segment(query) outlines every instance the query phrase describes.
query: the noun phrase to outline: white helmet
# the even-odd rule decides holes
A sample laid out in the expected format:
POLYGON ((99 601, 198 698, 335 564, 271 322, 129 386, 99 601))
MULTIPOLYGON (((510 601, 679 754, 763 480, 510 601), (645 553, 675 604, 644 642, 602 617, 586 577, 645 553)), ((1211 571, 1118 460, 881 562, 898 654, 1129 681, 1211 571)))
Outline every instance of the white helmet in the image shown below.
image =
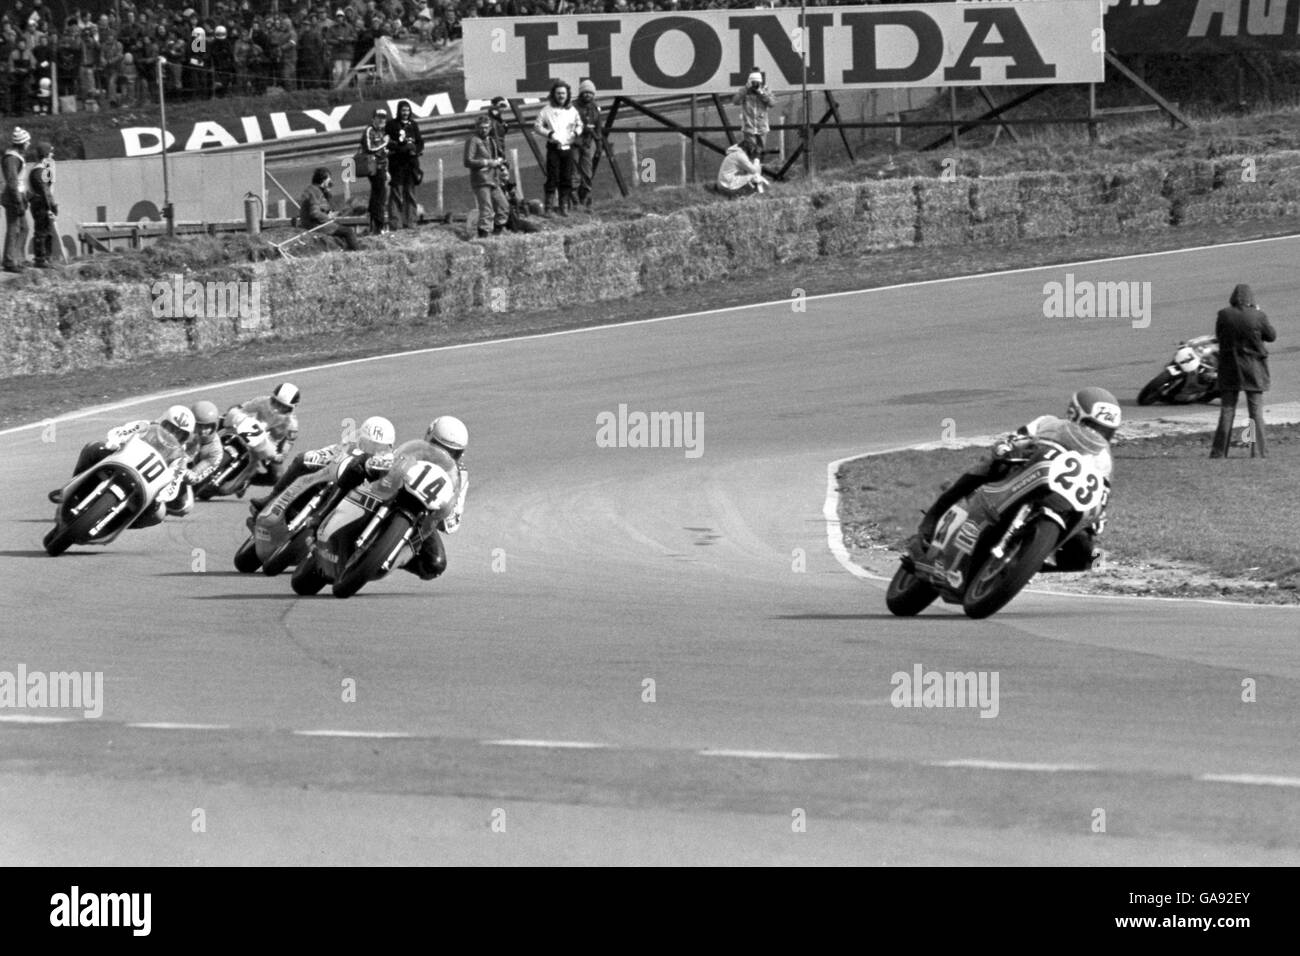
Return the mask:
POLYGON ((1122 421, 1122 414, 1118 401, 1112 393, 1099 387, 1087 387, 1077 391, 1071 396, 1067 409, 1067 417, 1069 421, 1079 423, 1092 429, 1109 441, 1113 438, 1122 421))
POLYGON ((270 396, 272 404, 287 414, 293 411, 301 399, 300 390, 295 386, 287 382, 278 385, 270 396))
POLYGON ((440 416, 432 421, 425 435, 425 440, 431 443, 439 445, 451 452, 453 458, 458 460, 468 445, 468 430, 462 421, 452 416, 440 416))
POLYGON ((172 435, 179 442, 183 444, 191 438, 195 429, 195 417, 189 408, 183 405, 172 405, 158 423, 162 430, 172 435))
POLYGON ((392 451, 395 443, 395 429, 393 425, 388 419, 378 416, 372 416, 364 421, 359 429, 358 447, 368 455, 373 455, 392 451))

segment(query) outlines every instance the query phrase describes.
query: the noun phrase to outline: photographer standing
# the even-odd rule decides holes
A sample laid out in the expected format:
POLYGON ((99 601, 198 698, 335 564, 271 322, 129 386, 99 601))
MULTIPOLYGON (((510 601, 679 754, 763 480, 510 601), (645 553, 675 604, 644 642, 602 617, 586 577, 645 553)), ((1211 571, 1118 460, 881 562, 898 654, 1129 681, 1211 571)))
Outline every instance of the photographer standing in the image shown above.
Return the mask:
MULTIPOLYGON (((389 139, 385 129, 388 119, 388 112, 383 108, 375 110, 371 124, 363 131, 357 155, 358 160, 365 160, 370 168, 365 171, 370 184, 370 194, 368 206, 370 235, 377 235, 389 232, 387 212, 389 185, 389 139)), ((361 172, 361 162, 357 168, 361 172)))
POLYGON ((749 74, 747 85, 739 89, 733 97, 732 103, 741 107, 741 127, 743 136, 754 141, 758 147, 760 158, 765 149, 765 136, 770 130, 769 116, 768 112, 774 103, 774 98, 766 86, 761 71, 755 70, 749 74))
POLYGON ((1219 344, 1218 379, 1221 402, 1220 417, 1212 445, 1211 458, 1222 458, 1227 456, 1240 391, 1245 392, 1249 417, 1255 434, 1250 456, 1267 457, 1262 404, 1262 395, 1270 386, 1267 342, 1275 342, 1276 334, 1265 313, 1258 308, 1251 287, 1246 284, 1237 284, 1230 297, 1229 307, 1219 311, 1216 320, 1215 334, 1219 344))
POLYGON ((492 120, 488 115, 482 115, 477 120, 475 134, 466 141, 464 152, 464 165, 469 171, 470 185, 475 197, 478 213, 477 233, 479 238, 484 238, 504 231, 509 220, 509 201, 500 184, 500 176, 507 168, 506 160, 500 155, 495 139, 491 136, 492 120))
POLYGON ((389 139, 389 158, 391 178, 391 192, 389 204, 389 224, 394 228, 413 228, 418 225, 418 209, 414 188, 423 180, 419 160, 425 145, 418 124, 414 121, 412 107, 408 101, 403 100, 398 103, 395 117, 386 124, 385 131, 389 139))
POLYGON ((35 267, 45 269, 53 268, 52 260, 57 239, 54 224, 58 209, 52 193, 54 149, 50 143, 42 142, 36 146, 37 163, 28 172, 29 206, 33 223, 33 254, 35 267))

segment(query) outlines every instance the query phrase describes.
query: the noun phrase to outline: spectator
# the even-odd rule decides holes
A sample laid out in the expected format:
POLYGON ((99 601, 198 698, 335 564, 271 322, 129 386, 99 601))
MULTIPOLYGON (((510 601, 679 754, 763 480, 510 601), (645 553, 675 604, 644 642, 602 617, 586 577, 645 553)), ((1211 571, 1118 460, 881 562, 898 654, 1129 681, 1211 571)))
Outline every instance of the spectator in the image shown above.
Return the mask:
POLYGON ((719 170, 717 183, 718 191, 732 198, 763 192, 768 182, 763 176, 759 158, 759 146, 751 139, 747 138, 740 143, 734 144, 727 149, 719 170))
POLYGON ((319 167, 313 172, 312 183, 300 197, 299 225, 305 229, 329 236, 337 241, 342 248, 348 251, 358 251, 359 245, 355 232, 350 226, 336 221, 336 215, 331 206, 332 177, 328 168, 319 167))
POLYGON ((121 74, 119 80, 119 89, 110 91, 110 95, 117 96, 121 105, 133 105, 142 99, 140 75, 135 63, 135 56, 131 53, 124 53, 121 74))
POLYGON ((79 45, 79 60, 80 64, 78 96, 83 100, 89 99, 98 93, 95 72, 99 56, 99 44, 94 35, 94 28, 87 27, 82 30, 79 45))
POLYGON ((0 193, 0 206, 5 211, 6 227, 3 248, 3 270, 14 273, 21 272, 26 260, 26 250, 29 234, 27 218, 28 201, 24 168, 31 139, 30 134, 20 127, 16 127, 13 132, 10 146, 0 158, 0 168, 3 174, 3 187, 0 193))
POLYGON ((770 131, 769 110, 774 102, 774 98, 766 86, 761 72, 756 70, 749 74, 747 84, 736 92, 732 99, 732 103, 741 107, 741 130, 744 137, 754 140, 758 146, 760 159, 765 149, 765 136, 770 131))
POLYGON ((388 152, 389 139, 384 129, 389 115, 385 109, 377 109, 373 115, 371 124, 362 133, 358 156, 364 155, 373 160, 373 172, 369 174, 370 194, 368 206, 370 235, 388 233, 387 212, 389 173, 388 152))
POLYGON ((501 186, 500 174, 507 168, 506 161, 499 151, 491 134, 491 118, 483 114, 477 120, 474 134, 466 141, 464 151, 464 166, 469 170, 470 186, 474 194, 478 210, 477 235, 482 238, 503 232, 509 220, 510 206, 506 195, 501 186))
POLYGON ((492 122, 491 135, 496 143, 498 154, 504 157, 506 155, 505 142, 507 127, 505 116, 505 111, 509 105, 507 99, 502 96, 496 96, 491 101, 488 114, 492 122))
POLYGON ((233 43, 234 87, 237 95, 243 96, 253 93, 253 77, 260 65, 261 51, 243 31, 233 30, 233 43))
POLYGON ((558 213, 566 217, 571 200, 574 175, 573 145, 584 129, 578 112, 571 104, 571 90, 568 84, 561 80, 552 85, 547 102, 539 112, 535 125, 536 131, 547 137, 545 196, 545 210, 548 215, 555 207, 557 191, 559 195, 558 213))
POLYGON ((413 228, 418 225, 418 208, 414 190, 422 179, 419 158, 423 154, 424 145, 422 135, 418 125, 414 120, 410 103, 404 100, 397 105, 397 115, 386 124, 385 131, 389 141, 389 162, 391 178, 391 196, 389 206, 389 222, 395 228, 413 228))
POLYGON ((578 178, 578 202, 584 207, 590 207, 594 165, 603 144, 603 131, 600 109, 596 101, 596 87, 589 78, 579 82, 579 93, 576 105, 583 127, 577 143, 576 163, 578 178))
POLYGON ((332 62, 331 78, 333 87, 338 87, 352 67, 354 50, 357 39, 357 31, 354 11, 349 7, 346 11, 340 10, 335 13, 334 25, 331 30, 328 37, 329 50, 332 62))
POLYGON ((1231 295, 1229 307, 1219 311, 1216 321, 1215 333, 1219 344, 1218 380, 1221 400, 1220 416, 1212 447, 1210 458, 1223 458, 1227 456, 1240 391, 1246 392, 1247 410, 1255 432, 1251 456, 1267 457, 1263 416, 1262 395, 1270 386, 1268 351, 1264 343, 1276 341, 1276 334, 1267 317, 1256 305, 1252 289, 1246 284, 1238 284, 1231 295))
POLYGON ((299 34, 298 41, 298 76, 300 85, 306 89, 322 89, 328 85, 329 67, 325 39, 322 33, 319 15, 313 15, 305 24, 299 34))
POLYGON ((213 93, 219 97, 229 96, 234 86, 234 49, 225 25, 216 25, 210 47, 210 56, 213 93))
POLYGON ((206 32, 202 27, 193 27, 184 62, 183 89, 185 99, 209 99, 211 95, 211 63, 206 32))
POLYGON ((9 62, 12 86, 13 111, 17 115, 22 115, 30 111, 30 106, 33 90, 33 76, 35 72, 35 62, 29 49, 27 37, 20 34, 9 57, 9 62))
POLYGON ((100 61, 102 68, 102 88, 110 98, 115 97, 125 52, 123 45, 114 33, 110 32, 105 34, 100 49, 100 61))
POLYGON ((52 260, 55 243, 59 240, 55 234, 54 221, 58 211, 52 192, 54 148, 50 143, 42 142, 36 148, 37 163, 33 165, 27 175, 29 206, 33 223, 33 255, 35 268, 53 268, 52 260))

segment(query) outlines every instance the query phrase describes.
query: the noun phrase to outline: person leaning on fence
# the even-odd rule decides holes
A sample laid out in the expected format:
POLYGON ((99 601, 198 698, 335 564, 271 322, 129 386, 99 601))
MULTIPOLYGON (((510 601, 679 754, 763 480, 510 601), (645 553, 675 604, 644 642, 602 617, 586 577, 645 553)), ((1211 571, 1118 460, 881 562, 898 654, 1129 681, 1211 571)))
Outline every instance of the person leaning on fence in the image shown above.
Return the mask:
POLYGON ((387 211, 389 184, 388 137, 385 131, 385 125, 388 119, 388 112, 382 108, 376 110, 372 117, 371 125, 363 131, 357 156, 358 160, 365 162, 369 168, 363 171, 359 168, 357 173, 366 175, 370 184, 370 194, 368 206, 370 235, 388 233, 387 211))
POLYGON ((1220 417, 1213 441, 1210 458, 1227 457, 1239 394, 1245 392, 1254 441, 1251 450, 1252 457, 1267 457, 1263 416, 1262 395, 1270 386, 1268 351, 1264 343, 1276 341, 1276 334, 1265 313, 1257 307, 1252 290, 1248 284, 1238 284, 1231 295, 1229 307, 1218 311, 1215 332, 1219 344, 1218 379, 1221 402, 1220 417))
POLYGON ((0 192, 0 206, 4 210, 6 222, 3 249, 3 271, 14 273, 21 272, 26 260, 26 251, 29 235, 27 216, 28 202, 26 177, 24 173, 27 152, 31 139, 30 134, 19 126, 13 132, 10 145, 0 159, 0 167, 3 173, 3 186, 0 192))
POLYGON ((567 210, 572 201, 572 187, 574 176, 574 144, 583 131, 582 118, 571 103, 571 88, 563 81, 556 81, 551 88, 546 105, 540 110, 535 124, 536 132, 547 137, 545 196, 545 211, 548 215, 555 206, 557 191, 559 196, 558 213, 567 217, 567 210))
POLYGON ((759 156, 759 146, 754 140, 747 138, 740 143, 734 144, 727 149, 719 169, 717 187, 720 193, 731 198, 737 198, 757 193, 763 193, 769 182, 764 178, 759 156))
POLYGON ((579 95, 575 105, 584 127, 578 139, 576 161, 578 202, 584 207, 590 207, 595 160, 599 156, 603 141, 603 131, 600 108, 596 101, 597 88, 589 78, 579 82, 579 95))
POLYGON ((508 199, 501 185, 501 175, 508 168, 505 159, 500 154, 491 133, 491 118, 483 114, 476 122, 475 133, 466 141, 464 151, 464 165, 469 171, 470 186, 474 194, 478 211, 477 232, 479 238, 484 238, 504 231, 509 220, 510 208, 508 199))
POLYGON ((760 158, 765 149, 765 137, 770 130, 769 111, 774 103, 774 97, 765 85, 762 73, 756 70, 749 74, 746 85, 735 93, 732 100, 733 104, 741 107, 741 129, 743 137, 751 139, 757 142, 760 158))
POLYGON ((44 269, 53 268, 52 260, 57 239, 54 226, 58 208, 53 196, 52 187, 54 179, 53 169, 54 149, 50 143, 42 142, 36 146, 37 163, 33 165, 27 175, 28 183, 29 205, 33 226, 33 255, 35 267, 44 269))
POLYGON ((391 179, 391 193, 389 205, 389 223, 394 228, 415 228, 419 221, 418 207, 415 195, 415 187, 423 180, 419 159, 424 149, 422 134, 414 119, 411 104, 404 100, 399 102, 396 111, 397 115, 386 124, 385 132, 389 140, 389 160, 391 179))
POLYGON ((317 167, 313 174, 312 181, 300 198, 299 225, 306 230, 331 237, 346 251, 357 251, 359 245, 354 231, 346 224, 338 223, 331 205, 332 178, 328 167, 317 167))

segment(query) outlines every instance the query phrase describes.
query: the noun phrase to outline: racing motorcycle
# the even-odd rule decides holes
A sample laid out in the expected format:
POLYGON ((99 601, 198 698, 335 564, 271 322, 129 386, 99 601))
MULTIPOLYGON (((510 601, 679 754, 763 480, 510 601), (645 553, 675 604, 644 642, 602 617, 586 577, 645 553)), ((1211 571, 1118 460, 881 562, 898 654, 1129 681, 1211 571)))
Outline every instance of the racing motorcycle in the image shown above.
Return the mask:
POLYGON ((275 444, 265 425, 258 418, 248 417, 233 428, 223 428, 218 435, 222 448, 222 459, 207 477, 194 485, 194 495, 200 500, 209 500, 214 497, 232 495, 243 497, 263 461, 273 458, 276 453, 275 444))
POLYGON ((235 553, 234 565, 241 573, 252 573, 260 568, 265 575, 275 575, 301 562, 312 546, 311 528, 337 503, 338 495, 335 483, 351 459, 345 456, 341 461, 320 470, 302 475, 265 505, 254 520, 250 535, 235 553))
POLYGON ((1217 367, 1219 351, 1217 338, 1213 335, 1203 335, 1180 343, 1174 354, 1172 362, 1167 366, 1140 391, 1137 401, 1139 405, 1145 406, 1157 403, 1184 404, 1213 401, 1219 396, 1217 367))
POLYGON ((399 459, 387 474, 352 491, 332 510, 318 529, 313 548, 292 573, 292 590, 301 595, 315 595, 329 582, 335 597, 346 598, 356 594, 366 583, 382 578, 395 568, 400 568, 419 552, 427 533, 422 530, 429 525, 428 534, 436 533, 431 516, 445 509, 455 498, 457 468, 449 455, 438 450, 438 461, 399 459))
POLYGON ((1026 456, 1004 458, 1009 465, 1019 465, 1006 478, 983 485, 942 515, 920 559, 905 556, 889 585, 885 601, 891 613, 900 616, 916 615, 939 597, 947 603, 959 603, 970 618, 987 618, 1011 601, 1062 545, 1102 519, 1110 489, 1094 458, 1041 438, 1026 456))
POLYGON ((180 473, 168 465, 155 448, 138 436, 132 436, 122 447, 74 478, 64 489, 55 516, 55 526, 43 538, 44 549, 51 556, 58 556, 75 544, 108 545, 158 502, 172 500, 180 492, 180 473))

